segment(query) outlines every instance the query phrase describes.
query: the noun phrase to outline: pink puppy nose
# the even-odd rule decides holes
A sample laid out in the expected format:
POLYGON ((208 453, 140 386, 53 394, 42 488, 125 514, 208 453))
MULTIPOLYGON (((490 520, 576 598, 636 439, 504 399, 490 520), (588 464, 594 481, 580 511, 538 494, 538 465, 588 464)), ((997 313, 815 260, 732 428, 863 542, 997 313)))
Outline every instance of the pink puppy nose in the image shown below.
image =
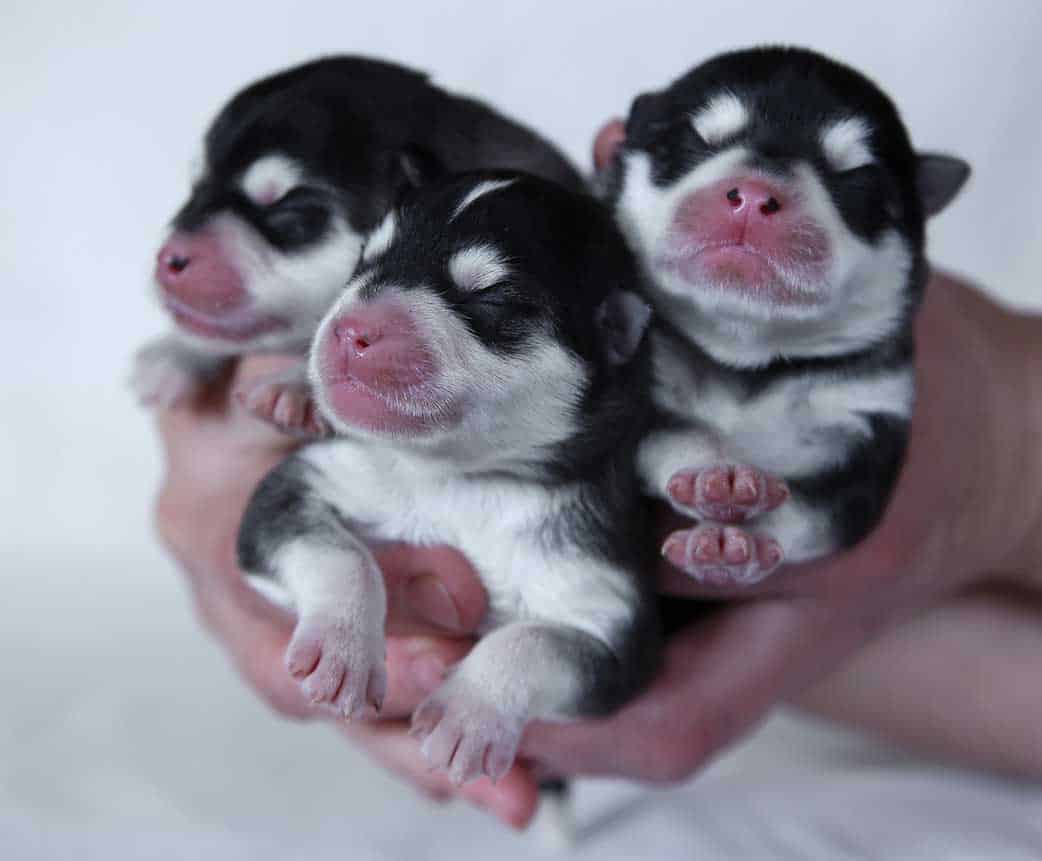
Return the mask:
MULTIPOLYGON (((356 316, 348 316, 338 321, 334 326, 334 334, 343 349, 347 350, 352 357, 361 358, 371 347, 382 339, 387 321, 356 316)), ((405 334, 404 330, 396 334, 405 334)), ((392 326, 392 332, 397 327, 392 326)))
POLYGON ((217 237, 206 231, 191 233, 178 231, 171 236, 158 251, 155 272, 156 281, 172 299, 203 313, 217 314, 234 309, 248 298, 239 273, 232 263, 229 251, 223 247, 217 237))
POLYGON ((774 186, 762 180, 748 178, 733 183, 727 182, 720 184, 728 187, 724 196, 735 215, 754 218, 757 213, 766 218, 772 216, 783 208, 785 201, 785 194, 774 186))
POLYGON ((324 372, 332 379, 349 377, 375 388, 386 390, 402 389, 429 379, 432 372, 432 357, 429 347, 419 335, 412 317, 398 306, 389 303, 370 305, 340 317, 332 323, 332 337, 327 338, 323 351, 324 372))

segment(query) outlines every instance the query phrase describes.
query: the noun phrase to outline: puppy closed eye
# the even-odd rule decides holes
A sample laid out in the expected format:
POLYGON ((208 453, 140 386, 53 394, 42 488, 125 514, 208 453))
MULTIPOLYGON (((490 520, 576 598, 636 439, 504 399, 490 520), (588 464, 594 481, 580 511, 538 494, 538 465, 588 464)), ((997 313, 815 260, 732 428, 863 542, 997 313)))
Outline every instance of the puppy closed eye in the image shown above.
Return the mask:
POLYGON ((313 240, 322 234, 328 224, 330 213, 327 205, 320 195, 309 189, 297 188, 265 207, 262 216, 265 227, 281 242, 287 244, 297 244, 313 240))

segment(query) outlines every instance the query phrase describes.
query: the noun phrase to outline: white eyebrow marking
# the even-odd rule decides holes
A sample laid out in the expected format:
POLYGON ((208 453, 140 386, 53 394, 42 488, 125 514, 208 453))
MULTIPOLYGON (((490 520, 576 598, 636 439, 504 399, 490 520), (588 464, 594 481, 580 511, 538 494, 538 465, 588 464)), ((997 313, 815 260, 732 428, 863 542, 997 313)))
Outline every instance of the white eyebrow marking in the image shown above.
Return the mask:
POLYGON ((365 263, 384 253, 390 246, 395 236, 396 230, 396 222, 395 213, 392 211, 387 214, 374 232, 370 234, 366 242, 362 258, 365 263))
POLYGON ((475 292, 483 290, 508 277, 511 271, 498 251, 489 245, 475 245, 458 252, 449 261, 449 272, 454 282, 462 291, 475 292))
POLYGON ((469 191, 457 207, 450 219, 450 222, 460 215, 464 210, 478 199, 484 195, 497 190, 505 188, 515 183, 517 179, 504 179, 502 180, 490 180, 482 182, 469 191))
POLYGON ((707 144, 717 144, 743 130, 749 122, 749 113, 742 101, 733 93, 725 91, 716 95, 703 107, 692 116, 691 123, 697 133, 707 144))
POLYGON ((827 159, 836 170, 851 170, 870 163, 875 159, 868 145, 868 139, 870 135, 870 127, 866 121, 858 117, 846 117, 835 122, 821 131, 820 140, 827 159))
POLYGON ((273 204, 302 181, 302 172, 297 164, 285 156, 275 154, 261 157, 250 166, 241 179, 240 185, 245 194, 258 205, 265 206, 273 204))

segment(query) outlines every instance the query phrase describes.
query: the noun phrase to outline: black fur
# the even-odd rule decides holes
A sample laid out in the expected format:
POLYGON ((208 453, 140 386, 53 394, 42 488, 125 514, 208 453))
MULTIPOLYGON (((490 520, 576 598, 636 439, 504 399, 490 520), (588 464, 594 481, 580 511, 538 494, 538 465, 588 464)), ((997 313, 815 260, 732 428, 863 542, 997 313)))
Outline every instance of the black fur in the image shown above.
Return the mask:
POLYGON ((461 316, 487 349, 521 355, 532 336, 547 334, 580 358, 592 377, 577 410, 578 433, 551 451, 541 452, 539 462, 524 465, 526 474, 537 474, 552 482, 584 482, 588 489, 581 502, 550 530, 566 541, 586 545, 615 562, 636 563, 646 544, 636 540, 646 526, 633 464, 636 448, 650 421, 650 353, 641 348, 631 360, 620 364, 605 360, 604 339, 613 337, 613 331, 597 325, 598 309, 614 290, 641 291, 640 270, 605 206, 590 196, 573 193, 537 177, 495 172, 453 177, 419 188, 398 207, 395 240, 381 256, 360 267, 359 274, 372 273, 373 279, 362 295, 374 299, 384 284, 432 289, 461 316), (503 252, 512 265, 513 278, 477 293, 459 290, 448 274, 448 262, 457 251, 485 243, 503 252), (469 191, 482 181, 514 179, 513 185, 480 198, 453 219, 454 212, 469 191))
MULTIPOLYGON (((653 158, 655 183, 667 187, 690 171, 693 166, 722 148, 741 141, 756 151, 757 165, 785 175, 796 161, 809 162, 817 169, 848 226, 855 234, 872 241, 885 226, 897 227, 917 252, 922 253, 924 213, 917 186, 917 157, 893 101, 859 72, 814 52, 798 48, 766 47, 722 54, 694 68, 661 91, 640 95, 633 103, 627 125, 626 148, 647 151, 653 158), (823 154, 817 132, 829 123, 852 115, 868 117, 872 123, 870 142, 877 164, 843 172, 834 170, 823 154), (722 91, 732 92, 748 105, 751 122, 739 134, 717 146, 709 146, 693 129, 689 117, 722 91)), ((612 197, 619 193, 618 181, 610 183, 612 197)), ((922 281, 909 286, 921 291, 922 281)))
POLYGON ((547 140, 478 101, 450 94, 434 85, 422 74, 390 63, 361 57, 344 56, 320 59, 267 77, 238 93, 218 115, 205 137, 207 172, 173 222, 176 229, 196 230, 219 211, 230 211, 249 222, 275 247, 283 251, 294 251, 320 242, 333 211, 338 209, 356 232, 369 232, 392 205, 401 189, 416 180, 410 169, 418 160, 443 172, 496 168, 526 170, 578 190, 583 182, 564 156, 547 140), (257 157, 279 152, 302 164, 314 183, 269 207, 257 207, 232 183, 257 157))
MULTIPOLYGON (((395 231, 388 247, 359 266, 359 301, 375 301, 389 285, 406 297, 414 290, 440 297, 448 313, 457 314, 486 349, 521 360, 532 342, 550 340, 578 359, 589 380, 574 410, 578 428, 573 438, 532 455, 530 462, 495 462, 482 474, 459 465, 476 482, 505 476, 543 486, 579 488, 565 509, 548 512, 538 534, 547 547, 606 561, 633 578, 640 596, 625 630, 611 631, 612 649, 590 636, 579 648, 573 631, 559 645, 588 669, 589 688, 582 698, 581 714, 604 714, 621 705, 650 678, 657 661, 659 645, 652 579, 643 575, 650 563, 650 529, 635 470, 635 451, 650 422, 651 367, 646 337, 624 350, 607 349, 606 340, 620 337, 619 321, 600 312, 617 291, 640 291, 639 268, 608 211, 600 202, 540 177, 489 171, 443 178, 426 184, 404 197, 395 213, 395 231), (490 245, 502 254, 512 271, 508 279, 478 292, 461 290, 449 274, 449 263, 457 252, 478 245, 490 245), (456 216, 461 201, 481 182, 510 179, 511 185, 478 198, 456 216)), ((337 532, 350 524, 334 505, 320 500, 299 458, 291 457, 262 483, 248 509, 240 532, 239 561, 250 573, 270 573, 273 554, 287 541, 316 529, 320 541, 336 541, 337 532)), ((317 445, 338 445, 334 439, 317 445)))
MULTIPOLYGON (((969 171, 961 161, 941 157, 934 166, 916 153, 894 104, 877 86, 855 70, 813 52, 797 48, 767 47, 721 54, 687 72, 663 90, 638 96, 632 103, 622 152, 605 171, 601 186, 610 202, 619 203, 625 184, 625 153, 642 152, 651 157, 653 183, 664 189, 681 180, 701 162, 726 148, 741 144, 753 153, 748 165, 782 177, 792 176, 796 164, 810 164, 824 185, 848 230, 870 245, 886 231, 899 233, 911 260, 910 271, 892 274, 902 281, 903 306, 896 327, 872 343, 852 344, 845 354, 822 356, 801 355, 798 341, 787 345, 784 354, 757 368, 731 366, 713 358, 668 318, 658 320, 662 348, 681 352, 702 377, 722 383, 742 401, 785 379, 821 376, 823 387, 835 376, 863 377, 909 368, 914 360, 913 322, 928 276, 924 247, 926 209, 937 211, 923 186, 945 170, 957 180, 931 199, 948 202, 969 171), (873 163, 848 170, 838 170, 827 160, 819 137, 822 129, 850 116, 867 119, 873 163), (711 144, 700 138, 691 121, 698 110, 723 93, 734 94, 747 109, 748 123, 725 140, 711 144)), ((854 447, 847 463, 814 476, 788 482, 795 496, 829 512, 839 546, 851 546, 872 530, 881 517, 903 460, 908 424, 891 416, 867 415, 873 438, 854 447)), ((684 428, 687 417, 661 414, 659 427, 684 428)))

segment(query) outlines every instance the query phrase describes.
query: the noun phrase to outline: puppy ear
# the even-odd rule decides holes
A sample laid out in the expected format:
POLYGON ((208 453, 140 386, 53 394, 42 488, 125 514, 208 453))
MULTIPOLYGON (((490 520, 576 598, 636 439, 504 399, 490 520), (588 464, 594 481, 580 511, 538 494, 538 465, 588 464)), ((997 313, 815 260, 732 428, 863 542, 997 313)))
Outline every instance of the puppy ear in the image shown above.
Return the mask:
POLYGON ((953 200, 970 176, 971 169, 968 163, 956 157, 933 153, 919 153, 917 160, 917 178, 918 192, 926 215, 931 216, 940 212, 953 200))
POLYGON ((627 142, 639 148, 646 146, 663 128, 670 125, 670 120, 663 113, 664 105, 662 95, 658 92, 651 92, 638 95, 632 103, 625 125, 625 134, 627 142))
POLYGON ((601 352, 611 365, 625 364, 634 356, 642 342, 650 321, 652 313, 650 306, 634 293, 627 290, 615 289, 604 299, 595 312, 594 323, 601 352))
POLYGON ((626 140, 625 122, 617 118, 613 118, 604 124, 595 137, 593 148, 593 158, 595 170, 602 171, 609 167, 614 162, 626 140))

